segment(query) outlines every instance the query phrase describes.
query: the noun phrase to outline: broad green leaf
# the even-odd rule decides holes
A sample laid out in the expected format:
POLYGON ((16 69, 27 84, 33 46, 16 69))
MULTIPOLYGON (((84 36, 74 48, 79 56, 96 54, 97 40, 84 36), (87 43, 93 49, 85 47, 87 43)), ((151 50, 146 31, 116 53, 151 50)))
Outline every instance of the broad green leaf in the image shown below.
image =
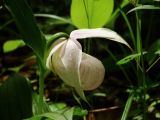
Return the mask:
POLYGON ((49 118, 52 120, 67 120, 64 115, 61 114, 56 112, 52 112, 54 113, 45 113, 41 115, 41 116, 49 118))
POLYGON ((49 118, 53 120, 72 120, 73 117, 74 107, 70 108, 66 108, 63 110, 55 112, 45 113, 41 115, 41 116, 49 118))
POLYGON ((67 108, 61 111, 53 112, 46 113, 39 115, 34 116, 31 118, 25 120, 41 120, 42 117, 45 117, 49 119, 50 120, 72 120, 73 117, 74 107, 70 108, 67 108))
POLYGON ((26 1, 27 0, 4 0, 5 4, 8 9, 12 14, 22 36, 24 40, 24 42, 32 48, 38 57, 41 61, 42 62, 44 55, 46 45, 46 41, 45 38, 41 32, 36 24, 36 22, 30 7, 29 6, 26 1))
MULTIPOLYGON (((117 62, 118 66, 119 65, 125 64, 138 57, 141 56, 141 53, 135 53, 137 54, 133 54, 126 57, 117 62)), ((143 52, 143 55, 147 53, 148 52, 143 52)))
POLYGON ((151 5, 140 5, 136 7, 127 12, 127 14, 137 10, 148 10, 146 9, 151 10, 159 10, 160 8, 160 7, 155 6, 151 5))
POLYGON ((88 110, 83 110, 82 108, 78 107, 74 107, 74 113, 73 114, 77 116, 86 116, 88 112, 86 111, 88 110))
POLYGON ((107 23, 112 13, 114 5, 114 1, 112 0, 72 0, 71 9, 71 18, 75 26, 79 28, 96 28, 101 27, 107 23))
POLYGON ((56 112, 55 111, 61 110, 67 107, 68 106, 64 103, 53 103, 49 104, 49 107, 52 112, 56 112))
POLYGON ((70 108, 67 109, 69 110, 66 110, 63 114, 67 120, 72 120, 73 119, 74 107, 70 108))
POLYGON ((26 44, 21 40, 10 40, 6 42, 5 42, 3 46, 3 49, 4 53, 5 53, 13 51, 19 47, 22 47, 26 44))
POLYGON ((30 118, 24 119, 25 120, 42 120, 42 116, 37 115, 35 116, 34 116, 30 118))
POLYGON ((81 29, 72 31, 70 35, 70 38, 74 39, 78 39, 91 38, 105 38, 109 40, 115 41, 126 45, 127 46, 131 49, 132 49, 128 43, 119 35, 114 31, 111 30, 106 28, 99 28, 95 29, 81 29))
POLYGON ((15 74, 11 76, 0 86, 0 120, 21 120, 25 118, 31 117, 32 115, 32 102, 31 89, 29 84, 27 80, 23 77, 17 74, 15 74))
POLYGON ((160 50, 158 50, 154 53, 160 55, 160 50))

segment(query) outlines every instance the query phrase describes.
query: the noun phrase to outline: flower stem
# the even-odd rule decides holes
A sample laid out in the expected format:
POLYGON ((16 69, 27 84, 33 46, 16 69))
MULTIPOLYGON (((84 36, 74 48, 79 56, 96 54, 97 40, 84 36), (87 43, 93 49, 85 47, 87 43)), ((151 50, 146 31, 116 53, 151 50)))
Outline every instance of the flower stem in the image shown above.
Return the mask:
POLYGON ((40 69, 39 76, 39 102, 38 109, 38 113, 41 114, 45 111, 43 109, 44 107, 44 103, 43 99, 44 91, 44 85, 45 75, 46 71, 42 64, 39 64, 39 71, 40 69))

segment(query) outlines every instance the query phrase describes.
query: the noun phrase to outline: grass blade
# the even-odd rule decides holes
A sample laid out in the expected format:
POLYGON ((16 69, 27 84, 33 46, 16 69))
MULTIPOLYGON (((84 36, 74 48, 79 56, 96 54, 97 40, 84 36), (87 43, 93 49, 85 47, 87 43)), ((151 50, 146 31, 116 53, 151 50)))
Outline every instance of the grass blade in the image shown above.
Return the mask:
POLYGON ((158 7, 151 5, 140 5, 136 7, 127 12, 127 14, 137 10, 148 10, 146 9, 151 10, 156 10, 160 9, 160 7, 158 7))
POLYGON ((121 120, 127 120, 127 117, 129 113, 130 107, 131 107, 134 95, 135 94, 131 93, 130 94, 127 101, 122 115, 121 120))
POLYGON ((44 14, 40 13, 42 14, 34 14, 34 16, 39 17, 49 18, 61 21, 65 23, 70 24, 72 25, 73 23, 68 19, 58 16, 50 14, 44 14))

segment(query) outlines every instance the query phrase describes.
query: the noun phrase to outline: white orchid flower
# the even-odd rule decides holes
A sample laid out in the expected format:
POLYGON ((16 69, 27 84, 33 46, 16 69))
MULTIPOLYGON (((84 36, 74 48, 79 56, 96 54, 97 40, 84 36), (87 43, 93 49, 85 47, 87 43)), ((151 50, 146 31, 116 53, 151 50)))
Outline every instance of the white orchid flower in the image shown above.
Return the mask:
POLYGON ((90 38, 96 38, 94 37, 104 38, 118 42, 119 42, 126 45, 130 48, 130 47, 126 41, 122 38, 115 32, 109 29, 102 28, 99 28, 95 29, 82 29, 76 30, 71 32, 70 36, 68 39, 64 38, 61 38, 56 41, 52 46, 52 48, 48 56, 46 63, 47 68, 48 68, 53 71, 67 84, 75 88, 75 89, 80 96, 85 100, 85 96, 84 95, 83 90, 92 90, 98 87, 102 82, 104 78, 105 73, 105 69, 101 61, 94 57, 83 52, 82 53, 82 48, 80 44, 77 40, 77 39, 90 38))

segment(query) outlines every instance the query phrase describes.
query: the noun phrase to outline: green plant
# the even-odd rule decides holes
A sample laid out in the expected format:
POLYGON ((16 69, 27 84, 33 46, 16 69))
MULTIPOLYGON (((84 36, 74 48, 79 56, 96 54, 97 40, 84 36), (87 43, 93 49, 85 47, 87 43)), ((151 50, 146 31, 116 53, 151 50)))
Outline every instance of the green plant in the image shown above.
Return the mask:
MULTIPOLYGON (((139 54, 133 54, 128 56, 121 60, 116 63, 119 64, 126 64, 127 62, 131 62, 131 60, 135 59, 136 63, 137 84, 136 86, 132 86, 131 84, 131 89, 130 94, 126 103, 121 120, 126 120, 129 113, 128 113, 131 107, 133 102, 136 97, 138 97, 137 101, 139 105, 138 105, 141 110, 142 113, 140 114, 141 118, 142 119, 147 120, 147 103, 148 97, 147 99, 148 92, 150 89, 147 82, 147 75, 146 75, 148 71, 149 70, 145 69, 145 62, 144 64, 145 59, 144 55, 148 53, 146 52, 144 52, 143 49, 144 46, 143 45, 141 33, 142 33, 142 29, 141 14, 139 14, 137 10, 150 9, 159 9, 159 7, 156 7, 152 5, 145 5, 139 4, 139 2, 138 0, 135 4, 134 2, 135 8, 132 9, 126 14, 121 10, 122 15, 124 18, 127 24, 130 31, 131 36, 133 43, 134 47, 135 45, 135 51, 139 54), (136 30, 135 37, 133 31, 133 30, 130 23, 128 17, 127 19, 127 14, 134 11, 135 13, 136 26, 136 30)), ((160 59, 158 58, 148 69, 150 69, 155 63, 156 62, 160 59)), ((153 52, 152 54, 154 54, 153 52)))
MULTIPOLYGON (((43 100, 44 88, 44 80, 47 74, 47 70, 45 66, 46 59, 48 51, 48 48, 52 42, 53 41, 57 38, 55 34, 48 43, 46 40, 43 34, 39 29, 37 26, 32 12, 26 1, 20 0, 17 1, 5 0, 6 7, 7 7, 10 12, 11 12, 18 27, 20 31, 22 36, 25 43, 32 48, 37 58, 38 63, 39 67, 39 95, 37 96, 38 98, 38 114, 42 114, 42 116, 48 117, 53 119, 57 119, 55 118, 56 114, 52 116, 53 115, 49 113, 45 113, 45 112, 49 112, 45 109, 45 107, 46 106, 43 100)), ((95 36, 91 34, 87 37, 95 37, 99 36, 102 37, 106 37, 113 40, 124 43, 124 45, 125 43, 128 47, 129 45, 115 33, 111 31, 103 30, 102 29, 102 34, 100 29, 94 32, 98 35, 95 36), (111 39, 109 34, 104 35, 105 32, 113 34, 113 39, 112 37, 111 39)), ((73 39, 80 38, 81 38, 81 36, 86 37, 82 34, 86 35, 86 33, 92 33, 89 31, 83 32, 77 31, 77 34, 75 31, 75 35, 72 34, 73 39)), ((84 96, 83 94, 82 96, 83 91, 81 89, 81 84, 79 83, 76 84, 75 88, 81 97, 85 100, 86 100, 84 96)), ((69 80, 65 78, 63 79, 69 82, 69 80)), ((75 81, 80 81, 77 79, 75 79, 75 81)), ((80 72, 76 71, 77 74, 80 74, 78 73, 80 72)), ((61 33, 60 35, 59 33, 60 37, 62 37, 61 33)), ((63 75, 66 72, 62 72, 63 75)), ((58 117, 63 117, 59 115, 58 115, 58 117)), ((99 76, 102 77, 103 79, 103 76, 99 76)), ((95 23, 94 21, 94 23, 93 26, 95 23)))
MULTIPOLYGON (((148 79, 146 75, 159 60, 160 59, 159 55, 159 46, 155 48, 153 52, 154 59, 149 60, 151 64, 146 70, 145 65, 145 57, 149 54, 143 50, 142 38, 141 34, 142 28, 141 14, 139 14, 138 10, 149 9, 160 9, 152 5, 140 5, 138 1, 134 3, 134 8, 126 14, 123 10, 125 6, 129 4, 129 1, 123 0, 121 4, 120 3, 114 12, 113 10, 114 4, 113 0, 105 1, 107 0, 72 0, 71 9, 71 20, 60 17, 55 15, 47 14, 33 14, 28 4, 25 0, 4 0, 6 6, 13 16, 14 21, 15 21, 25 43, 27 45, 32 48, 36 56, 38 65, 39 81, 39 94, 34 94, 32 103, 31 103, 31 92, 25 78, 18 76, 18 80, 20 79, 24 81, 23 83, 15 81, 19 84, 11 83, 6 83, 1 86, 0 91, 0 97, 3 96, 6 86, 9 85, 14 88, 14 84, 19 86, 22 85, 26 86, 26 89, 20 88, 16 91, 21 91, 28 93, 28 97, 22 101, 28 101, 25 107, 23 108, 27 108, 27 112, 23 115, 19 115, 15 116, 15 120, 19 119, 36 120, 43 118, 54 120, 72 120, 74 115, 84 116, 88 113, 80 108, 72 107, 63 107, 54 111, 52 107, 55 105, 44 102, 44 81, 49 72, 47 69, 48 68, 58 75, 66 84, 73 87, 81 98, 85 101, 88 102, 82 90, 91 90, 96 88, 102 83, 104 76, 104 65, 96 58, 90 55, 92 46, 91 38, 103 38, 114 41, 124 44, 129 47, 132 53, 126 57, 119 61, 116 55, 114 55, 113 51, 108 49, 105 44, 101 46, 106 50, 118 65, 124 74, 126 78, 130 83, 127 87, 129 94, 121 119, 122 120, 126 120, 130 115, 130 110, 135 102, 140 110, 140 111, 131 116, 132 118, 139 115, 145 120, 147 119, 147 109, 148 91, 156 86, 159 86, 158 82, 153 84, 149 85, 148 79), (57 33, 48 38, 44 34, 38 27, 35 20, 34 16, 38 17, 42 17, 56 19, 61 24, 68 24, 81 29, 72 31, 69 35, 65 33, 57 33), (105 28, 100 28, 104 26, 109 26, 113 29, 118 16, 120 12, 123 17, 128 28, 129 32, 129 36, 132 41, 133 47, 130 46, 122 37, 112 30, 105 28), (136 75, 136 84, 134 84, 127 72, 123 66, 121 66, 125 64, 130 64, 133 68, 136 75), (135 20, 136 26, 134 30, 127 15, 134 13, 135 11, 135 20), (78 41, 78 39, 84 39, 84 52, 82 52, 82 47, 78 41), (31 104, 33 103, 34 109, 32 112, 31 104), (33 113, 35 115, 32 117, 33 113)), ((12 47, 5 42, 4 48, 5 52, 12 51, 22 43, 21 41, 15 41, 11 44, 16 44, 15 48, 12 47)), ((10 20, 0 28, 2 29, 13 21, 10 20)), ((15 108, 14 103, 13 102, 11 108, 15 108)), ((3 120, 7 116, 4 112, 3 120)), ((74 95, 78 102, 80 103, 78 98, 74 95)), ((9 82, 17 77, 13 77, 9 82)), ((124 49, 124 53, 129 54, 125 51, 124 49)), ((21 92, 20 95, 24 95, 21 92)), ((157 79, 160 77, 158 75, 157 79)), ((17 112, 15 110, 15 115, 17 112)), ((121 45, 122 51, 123 49, 121 45)), ((17 108, 18 111, 18 105, 17 108)))

